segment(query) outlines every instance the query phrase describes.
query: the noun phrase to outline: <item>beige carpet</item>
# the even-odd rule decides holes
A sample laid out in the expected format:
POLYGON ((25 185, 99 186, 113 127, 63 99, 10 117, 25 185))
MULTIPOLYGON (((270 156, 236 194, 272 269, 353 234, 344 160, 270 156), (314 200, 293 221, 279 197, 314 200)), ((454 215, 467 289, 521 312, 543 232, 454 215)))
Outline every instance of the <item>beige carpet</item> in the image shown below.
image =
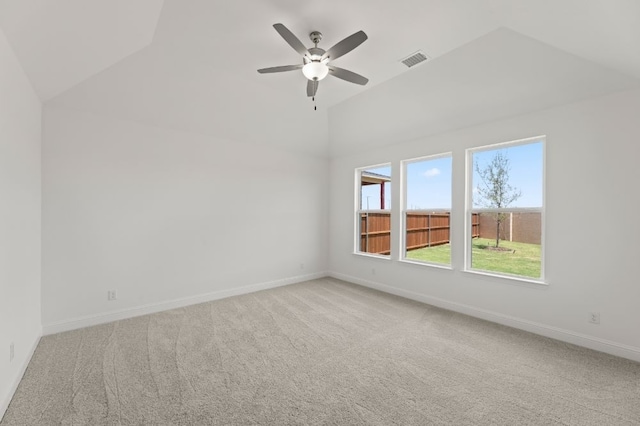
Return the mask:
POLYGON ((613 425, 640 424, 640 364, 439 309, 332 279, 323 279, 60 334, 43 338, 1 424, 6 425, 357 425, 613 425))

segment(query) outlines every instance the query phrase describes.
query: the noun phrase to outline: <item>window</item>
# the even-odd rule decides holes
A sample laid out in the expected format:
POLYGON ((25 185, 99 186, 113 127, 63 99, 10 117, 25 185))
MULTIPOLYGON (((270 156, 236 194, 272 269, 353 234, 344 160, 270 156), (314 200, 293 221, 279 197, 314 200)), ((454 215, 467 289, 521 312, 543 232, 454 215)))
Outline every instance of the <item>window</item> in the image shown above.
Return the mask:
POLYGON ((432 264, 451 265, 451 240, 450 236, 451 226, 450 218, 451 208, 452 161, 451 153, 437 156, 404 161, 402 165, 404 181, 403 240, 402 252, 404 260, 408 260, 432 264))
POLYGON ((391 245, 391 165, 380 165, 355 170, 358 188, 358 194, 356 218, 356 253, 367 253, 375 255, 389 256, 391 245))
POLYGON ((543 233, 544 213, 544 137, 529 139, 468 150, 467 221, 467 244, 466 269, 532 280, 540 281, 544 280, 543 255, 544 237, 543 233))

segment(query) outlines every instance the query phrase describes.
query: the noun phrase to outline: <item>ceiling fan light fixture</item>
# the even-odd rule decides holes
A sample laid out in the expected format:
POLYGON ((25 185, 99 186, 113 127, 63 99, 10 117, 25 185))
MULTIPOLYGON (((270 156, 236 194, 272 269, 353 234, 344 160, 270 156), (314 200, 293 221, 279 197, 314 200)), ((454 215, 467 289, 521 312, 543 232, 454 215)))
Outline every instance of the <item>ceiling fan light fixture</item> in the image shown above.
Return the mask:
POLYGON ((312 81, 318 81, 323 79, 329 74, 329 69, 326 63, 319 61, 311 61, 303 66, 302 71, 306 78, 312 81))

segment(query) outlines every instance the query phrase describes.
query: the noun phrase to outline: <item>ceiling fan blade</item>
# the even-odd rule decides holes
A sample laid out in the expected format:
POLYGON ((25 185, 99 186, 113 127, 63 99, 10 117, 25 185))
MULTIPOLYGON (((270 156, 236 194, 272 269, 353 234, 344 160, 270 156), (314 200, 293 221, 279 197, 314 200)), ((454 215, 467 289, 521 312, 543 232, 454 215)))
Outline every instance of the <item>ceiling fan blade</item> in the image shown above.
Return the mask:
POLYGON ((318 87, 318 83, 320 83, 316 80, 308 80, 307 83, 307 96, 309 97, 313 97, 316 95, 318 87))
POLYGON ((303 44, 296 36, 281 23, 273 24, 273 26, 276 30, 294 50, 296 50, 300 55, 305 56, 308 52, 307 48, 303 44))
POLYGON ((368 83, 368 79, 358 74, 348 70, 332 66, 329 66, 329 74, 349 82, 361 85, 365 85, 368 83))
POLYGON ((260 73, 273 73, 290 71, 297 70, 301 69, 304 66, 301 64, 297 65, 290 65, 273 67, 260 69, 257 71, 260 73))
POLYGON ((359 31, 355 33, 339 42, 328 50, 323 54, 322 59, 330 58, 330 60, 334 60, 340 57, 354 49, 361 44, 368 38, 366 34, 362 31, 359 31))

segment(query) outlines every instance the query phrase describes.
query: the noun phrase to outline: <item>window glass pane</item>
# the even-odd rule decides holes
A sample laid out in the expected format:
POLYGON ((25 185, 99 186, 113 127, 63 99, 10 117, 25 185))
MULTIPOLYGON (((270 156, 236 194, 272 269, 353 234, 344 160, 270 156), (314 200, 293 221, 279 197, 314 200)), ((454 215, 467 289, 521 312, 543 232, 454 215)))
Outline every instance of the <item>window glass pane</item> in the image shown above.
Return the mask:
POLYGON ((404 171, 406 178, 406 208, 404 221, 405 243, 404 257, 410 260, 441 264, 451 264, 450 232, 451 188, 451 173, 452 161, 450 156, 442 157, 406 163, 404 171))
POLYGON ((473 219, 478 225, 474 228, 476 233, 472 240, 472 269, 502 273, 532 278, 541 278, 541 212, 513 212, 508 210, 502 213, 481 213, 475 214, 473 219), (499 238, 495 237, 499 231, 499 238))
POLYGON ((361 202, 360 207, 361 210, 391 210, 391 170, 390 166, 381 167, 363 170, 360 171, 361 202))
POLYGON ((406 210, 441 209, 451 210, 451 173, 452 161, 450 156, 407 163, 405 168, 406 178, 406 210))
POLYGON ((495 149, 473 152, 473 191, 472 196, 474 208, 538 207, 542 207, 543 171, 542 141, 528 144, 502 147, 495 149))
POLYGON ((381 167, 369 168, 359 170, 359 209, 357 213, 357 234, 356 238, 357 244, 357 252, 376 254, 386 256, 390 255, 391 241, 391 167, 386 165, 381 167))
POLYGON ((543 141, 539 140, 532 143, 501 146, 496 148, 473 152, 471 164, 472 182, 472 201, 470 234, 471 250, 471 269, 538 279, 542 278, 542 223, 543 201, 543 141))

